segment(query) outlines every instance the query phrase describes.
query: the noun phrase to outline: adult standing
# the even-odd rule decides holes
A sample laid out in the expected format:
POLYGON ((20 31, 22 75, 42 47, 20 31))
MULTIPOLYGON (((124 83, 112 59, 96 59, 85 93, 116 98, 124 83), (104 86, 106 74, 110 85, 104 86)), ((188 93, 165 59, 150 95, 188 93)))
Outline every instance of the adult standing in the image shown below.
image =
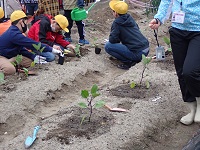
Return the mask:
POLYGON ((183 100, 190 110, 190 113, 185 116, 181 118, 180 122, 186 125, 189 125, 194 122, 200 122, 200 20, 200 13, 199 15, 200 9, 200 0, 190 0, 186 1, 182 0, 161 0, 161 2, 157 13, 154 18, 149 24, 150 28, 157 29, 168 17, 171 12, 172 14, 172 22, 171 27, 169 30, 172 49, 175 67, 177 74, 180 87, 182 94, 183 100))

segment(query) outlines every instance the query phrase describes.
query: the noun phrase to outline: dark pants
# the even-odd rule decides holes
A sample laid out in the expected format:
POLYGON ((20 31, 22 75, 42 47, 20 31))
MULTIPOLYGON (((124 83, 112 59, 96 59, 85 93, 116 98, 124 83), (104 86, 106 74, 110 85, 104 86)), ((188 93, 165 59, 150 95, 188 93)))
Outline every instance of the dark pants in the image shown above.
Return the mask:
MULTIPOLYGON (((69 25, 67 28, 69 29, 69 30, 68 34, 66 31, 65 36, 67 38, 69 38, 71 34, 71 29, 73 25, 73 21, 71 17, 71 11, 73 10, 64 10, 64 16, 68 19, 69 25)), ((76 24, 78 29, 79 36, 81 40, 84 39, 84 23, 81 21, 75 21, 76 24)))
POLYGON ((26 14, 29 15, 33 16, 35 11, 38 9, 38 3, 27 3, 26 6, 26 14))
POLYGON ((138 63, 139 62, 142 60, 142 55, 143 53, 146 57, 147 56, 149 52, 149 48, 147 48, 142 51, 137 51, 139 52, 135 51, 136 52, 131 51, 124 45, 120 43, 115 43, 113 44, 109 42, 108 41, 105 45, 105 51, 112 56, 116 58, 122 62, 125 63, 130 64, 134 62, 138 63))
POLYGON ((174 28, 169 29, 171 44, 173 52, 173 55, 175 67, 177 74, 180 87, 182 94, 183 100, 186 102, 191 102, 196 101, 195 97, 200 97, 200 31, 187 31, 181 30, 174 28))

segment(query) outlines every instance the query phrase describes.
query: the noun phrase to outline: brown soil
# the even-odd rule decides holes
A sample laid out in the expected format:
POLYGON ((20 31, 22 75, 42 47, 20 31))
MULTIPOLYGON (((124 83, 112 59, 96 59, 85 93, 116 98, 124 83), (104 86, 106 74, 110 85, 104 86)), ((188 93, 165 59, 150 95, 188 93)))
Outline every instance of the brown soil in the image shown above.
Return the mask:
MULTIPOLYGON (((106 54, 103 43, 104 39, 108 39, 111 24, 113 20, 112 13, 108 5, 109 0, 103 0, 91 10, 88 17, 85 21, 86 25, 86 38, 92 44, 81 47, 81 58, 67 58, 63 65, 58 65, 57 61, 34 68, 38 71, 38 76, 33 76, 25 77, 24 74, 9 76, 6 77, 6 82, 0 85, 0 149, 5 150, 19 150, 24 149, 24 142, 27 136, 32 136, 34 126, 39 125, 41 126, 36 140, 32 148, 39 150, 59 150, 63 149, 78 150, 143 150, 180 150, 189 141, 199 128, 199 124, 194 124, 190 126, 185 126, 179 123, 180 117, 187 113, 187 110, 183 104, 171 53, 167 54, 165 61, 160 61, 152 60, 145 72, 145 77, 141 87, 137 86, 131 90, 130 85, 131 82, 139 83, 143 66, 140 62, 127 71, 121 70, 116 67, 119 62, 106 54), (94 109, 90 123, 88 120, 89 110, 77 107, 79 102, 83 101, 80 92, 85 89, 90 90, 93 84, 98 84, 100 95, 93 100, 103 100, 112 108, 117 107, 127 109, 127 113, 112 112, 105 108, 94 109), (101 53, 96 55, 94 51, 94 38, 98 37, 97 44, 101 49, 101 53), (144 84, 147 79, 151 88, 147 89, 144 84), (81 125, 81 120, 84 115, 87 116, 81 125)), ((153 16, 151 13, 149 17, 145 14, 145 9, 130 4, 129 12, 135 19, 139 26, 141 31, 148 39, 150 43, 150 52, 149 57, 155 56, 155 51, 156 43, 153 31, 149 29, 148 24, 153 16)), ((159 43, 167 49, 167 45, 161 40, 165 36, 169 36, 168 29, 170 25, 170 21, 160 27, 158 34, 159 43)), ((75 23, 72 32, 72 40, 75 45, 78 41, 78 35, 75 23)))

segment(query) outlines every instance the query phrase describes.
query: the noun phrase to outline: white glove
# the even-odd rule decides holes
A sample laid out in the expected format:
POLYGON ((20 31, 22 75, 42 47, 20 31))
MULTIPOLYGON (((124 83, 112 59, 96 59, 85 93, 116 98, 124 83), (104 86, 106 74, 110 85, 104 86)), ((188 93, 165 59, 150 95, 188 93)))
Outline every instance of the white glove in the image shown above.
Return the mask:
POLYGON ((59 54, 63 52, 54 48, 52 48, 52 53, 57 54, 59 54))
POLYGON ((37 63, 44 64, 42 63, 47 63, 46 58, 38 55, 36 55, 34 59, 34 62, 37 63))

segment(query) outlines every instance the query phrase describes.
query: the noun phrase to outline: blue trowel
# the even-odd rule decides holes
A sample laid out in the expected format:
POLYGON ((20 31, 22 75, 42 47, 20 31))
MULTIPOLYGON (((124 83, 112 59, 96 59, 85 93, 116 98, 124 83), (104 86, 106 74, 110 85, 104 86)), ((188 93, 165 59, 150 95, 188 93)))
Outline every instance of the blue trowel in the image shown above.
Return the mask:
POLYGON ((25 144, 25 148, 29 148, 34 142, 36 140, 37 134, 40 128, 40 126, 38 126, 34 127, 33 137, 32 135, 32 137, 28 136, 26 139, 25 144))

